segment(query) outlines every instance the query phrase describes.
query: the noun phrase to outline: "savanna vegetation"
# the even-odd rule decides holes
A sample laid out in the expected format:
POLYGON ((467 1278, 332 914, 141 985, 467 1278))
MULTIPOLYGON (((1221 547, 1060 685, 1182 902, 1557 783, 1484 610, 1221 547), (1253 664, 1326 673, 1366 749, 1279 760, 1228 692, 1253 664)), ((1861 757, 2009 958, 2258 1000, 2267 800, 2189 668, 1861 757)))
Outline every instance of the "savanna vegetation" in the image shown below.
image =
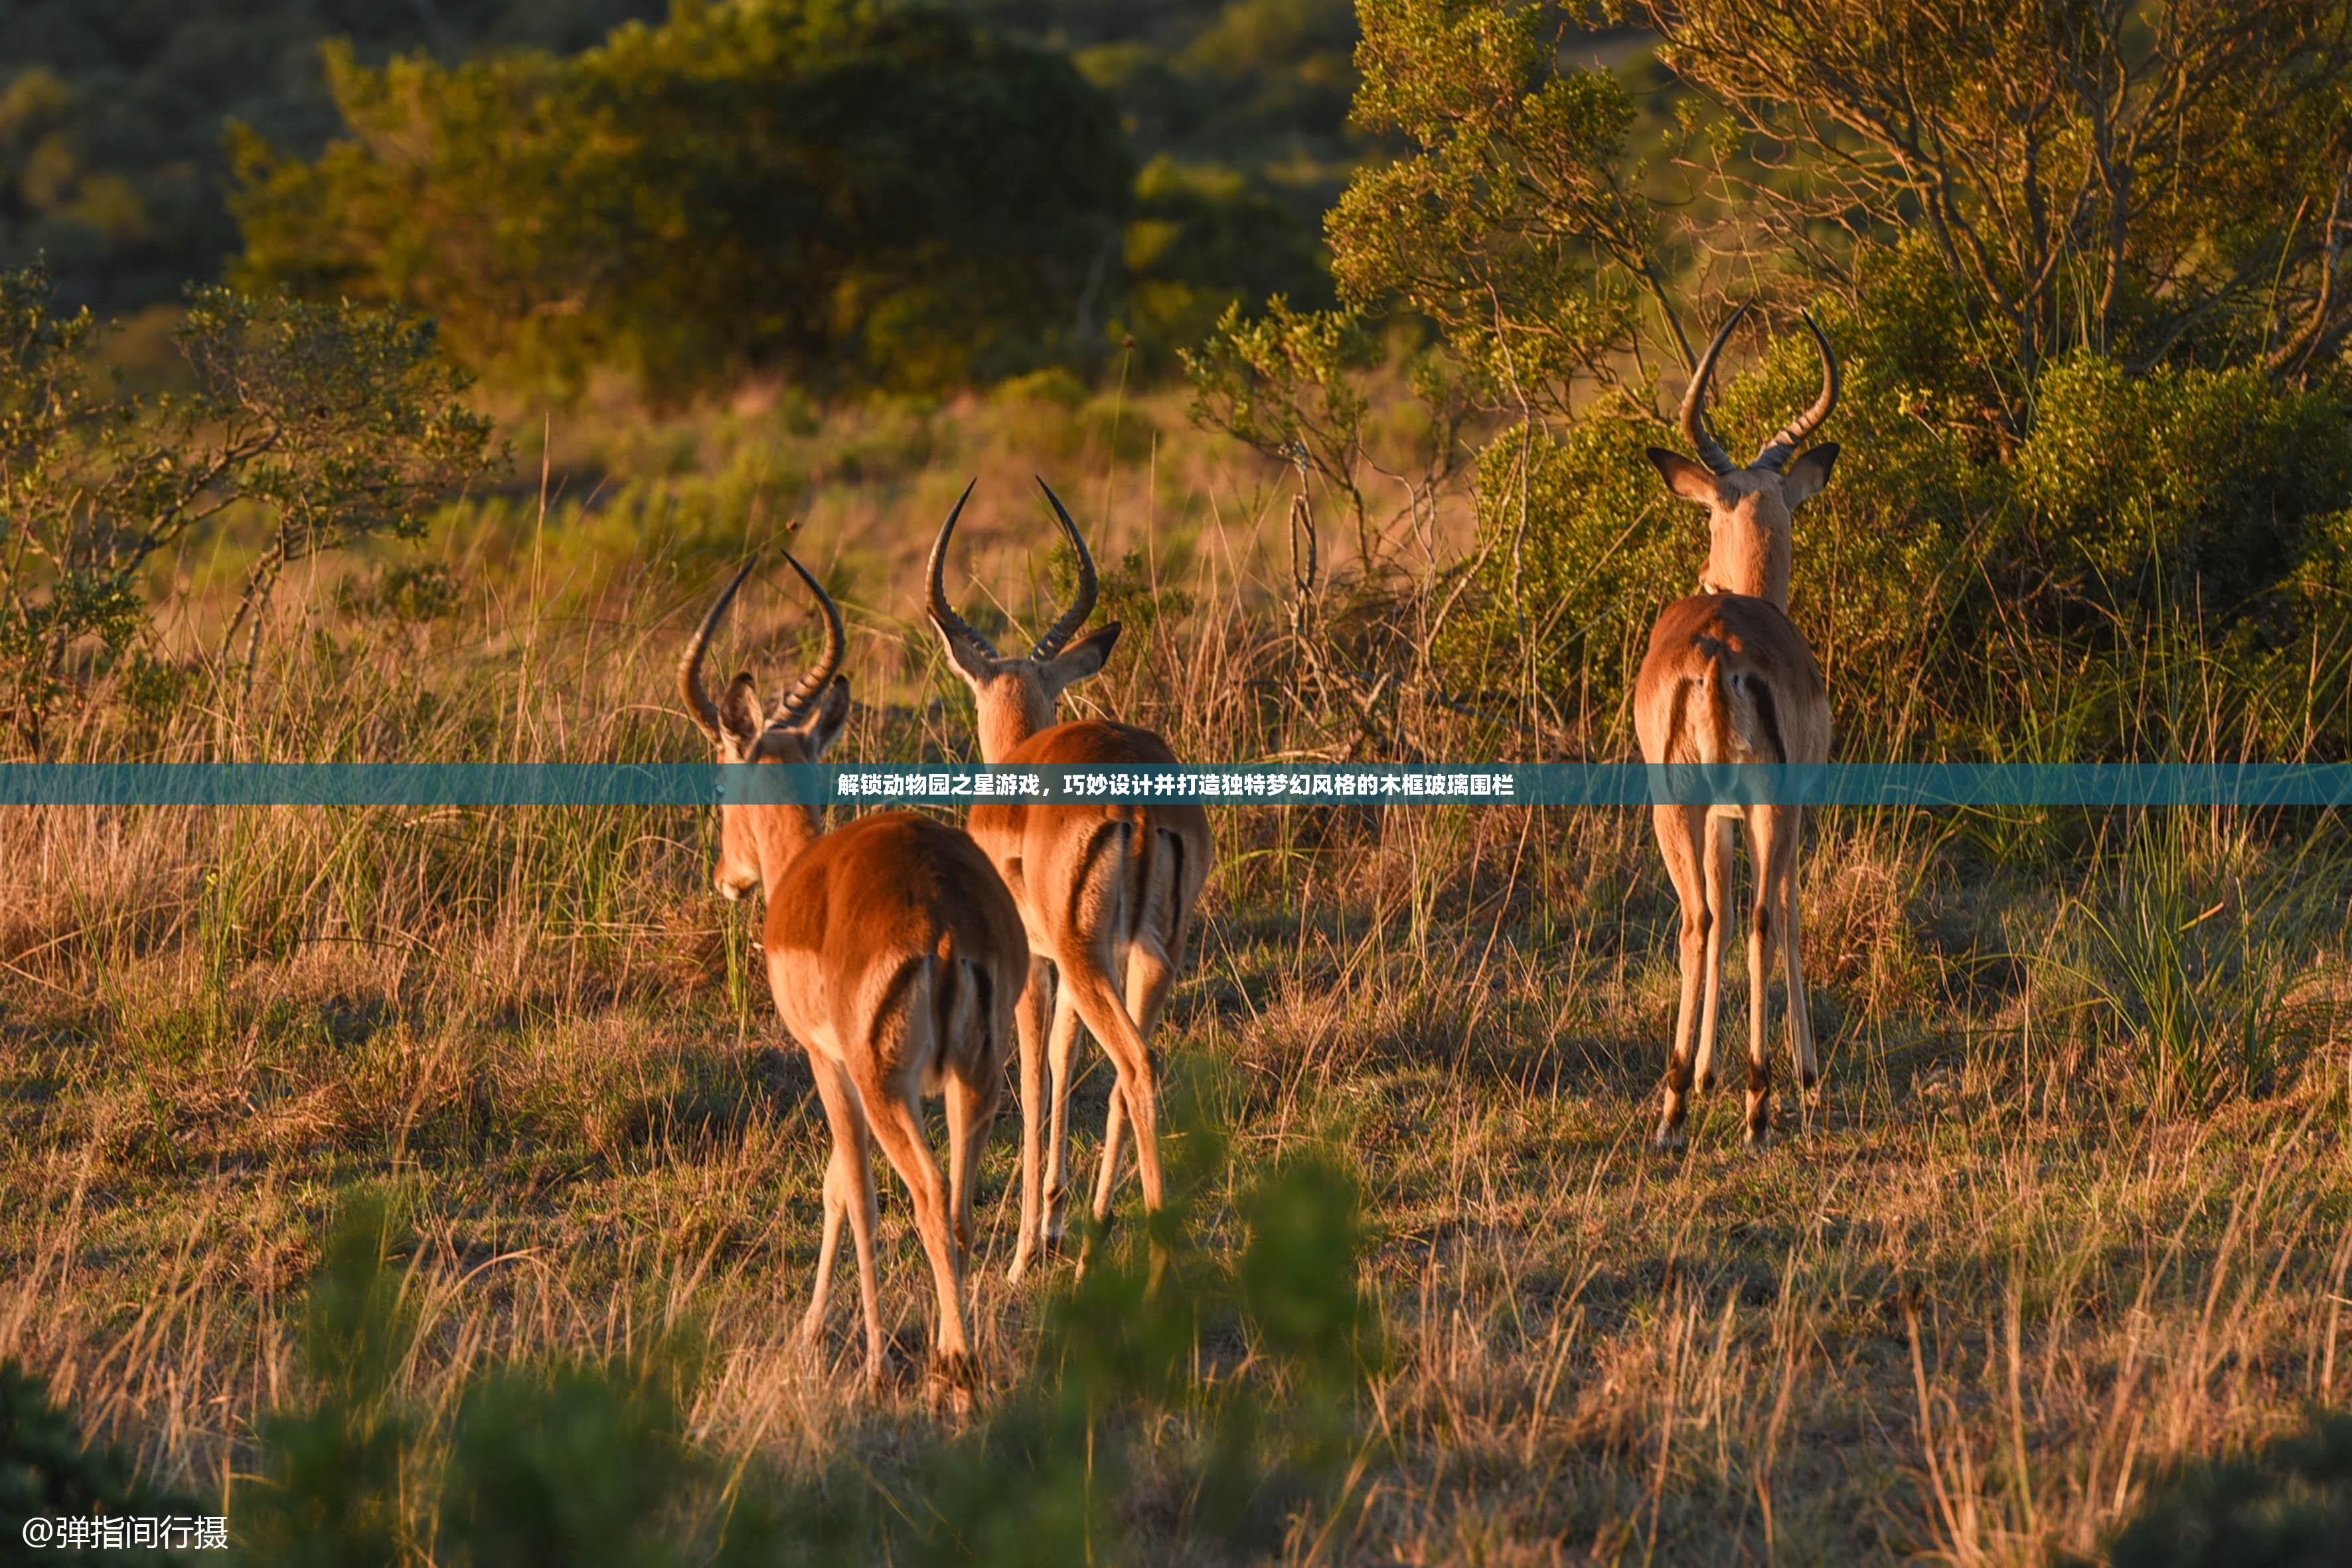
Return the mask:
MULTIPOLYGON (((1201 761, 1622 758, 1629 679, 1657 607, 1689 588, 1706 544, 1653 470, 1697 340, 1753 297, 1713 407, 1740 457, 1813 395, 1810 310, 1843 363, 1835 479, 1797 518, 1792 613, 1828 671, 1842 759, 2346 761, 2352 751, 2352 289, 2341 274, 2352 217, 2351 8, 2326 0, 1555 7, 1485 0, 1202 4, 462 5, 184 8, 145 31, 26 7, 0 116, 0 242, 16 264, 0 292, 0 655, 17 760, 638 761, 705 754, 675 700, 675 657, 727 570, 765 550, 722 649, 781 685, 814 634, 775 549, 788 538, 850 616, 848 761, 969 758, 972 712, 920 611, 930 531, 975 473, 952 591, 973 625, 1009 645, 1070 587, 1031 474, 1051 478, 1094 538, 1118 653, 1063 710, 1150 724, 1201 761)), ((961 1425, 924 1396, 925 1269, 886 1176, 882 1259, 902 1384, 869 1394, 849 1313, 801 1346, 827 1146, 808 1070, 766 1001, 751 920, 709 893, 713 814, 669 808, 10 807, 0 821, 1 1509, 222 1512, 254 1563, 2336 1563, 2351 1537, 2351 856, 2336 810, 1825 809, 1807 835, 1804 965, 1828 1079, 1768 1153, 1743 1153, 1729 1096, 1702 1100, 1685 1152, 1646 1146, 1675 994, 1675 907, 1642 813, 1428 805, 1214 810, 1222 860, 1166 1023, 1173 1203, 1148 1223, 1129 1190, 1093 1266, 1009 1285, 1013 1140, 987 1152, 972 1310, 983 1397, 961 1425)), ((1106 1114, 1101 1068, 1080 1089, 1082 1153, 1106 1114)))

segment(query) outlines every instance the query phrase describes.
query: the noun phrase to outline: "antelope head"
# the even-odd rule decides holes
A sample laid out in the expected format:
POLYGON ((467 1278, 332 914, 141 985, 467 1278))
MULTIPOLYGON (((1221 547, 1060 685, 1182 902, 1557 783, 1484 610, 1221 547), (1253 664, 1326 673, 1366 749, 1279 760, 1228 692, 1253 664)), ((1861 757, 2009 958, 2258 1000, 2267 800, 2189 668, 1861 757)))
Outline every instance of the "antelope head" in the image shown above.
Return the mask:
POLYGON ((1076 597, 1026 656, 1006 658, 950 605, 944 587, 944 569, 952 532, 973 488, 969 484, 940 531, 929 560, 927 608, 950 658, 975 697, 982 757, 994 761, 1022 741, 1054 723, 1056 699, 1066 688, 1097 673, 1104 666, 1122 631, 1115 621, 1071 641, 1096 606, 1097 573, 1080 531, 1051 489, 1040 478, 1039 484, 1077 559, 1076 597))
MULTIPOLYGON (((701 668, 709 641, 754 563, 747 563, 714 601, 679 663, 679 688, 689 712, 713 745, 720 763, 818 763, 837 739, 848 716, 848 679, 836 674, 846 642, 839 609, 813 575, 789 552, 784 558, 812 591, 824 616, 827 637, 816 663, 782 696, 763 707, 751 674, 738 672, 715 703, 703 687, 701 668)), ((814 814, 806 806, 722 805, 719 861, 715 879, 718 892, 731 900, 762 886, 816 826, 814 814)))
POLYGON ((1744 304, 1720 327, 1695 368, 1680 413, 1681 428, 1701 460, 1695 462, 1660 447, 1647 453, 1675 495, 1707 508, 1710 518, 1710 554, 1698 591, 1763 596, 1785 611, 1789 604, 1793 510, 1825 488, 1840 447, 1824 442, 1790 462, 1797 448, 1825 421, 1835 405, 1840 389, 1840 370, 1829 341, 1808 312, 1803 319, 1818 345, 1823 365, 1823 384, 1813 404, 1770 439, 1748 466, 1737 466, 1710 432, 1704 416, 1708 385, 1723 345, 1750 307, 1744 304))

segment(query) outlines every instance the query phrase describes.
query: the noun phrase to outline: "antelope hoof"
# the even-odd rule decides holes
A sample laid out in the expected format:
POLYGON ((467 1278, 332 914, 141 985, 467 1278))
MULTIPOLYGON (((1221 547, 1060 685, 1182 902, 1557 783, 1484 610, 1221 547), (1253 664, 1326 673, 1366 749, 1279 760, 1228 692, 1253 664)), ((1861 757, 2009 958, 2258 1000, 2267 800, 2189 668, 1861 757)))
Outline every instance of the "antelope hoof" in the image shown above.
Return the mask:
POLYGON ((1675 1152, 1684 1148, 1686 1141, 1683 1129, 1677 1125, 1662 1123, 1654 1134, 1653 1142, 1654 1147, 1660 1152, 1675 1152))
POLYGON ((954 1352, 937 1358, 926 1380, 926 1394, 933 1408, 960 1421, 971 1416, 974 1402, 975 1368, 969 1355, 963 1352, 954 1352))
POLYGON ((1769 1122, 1761 1126, 1750 1126, 1746 1137, 1745 1146, 1748 1152, 1760 1154, 1769 1151, 1774 1142, 1774 1131, 1769 1122))

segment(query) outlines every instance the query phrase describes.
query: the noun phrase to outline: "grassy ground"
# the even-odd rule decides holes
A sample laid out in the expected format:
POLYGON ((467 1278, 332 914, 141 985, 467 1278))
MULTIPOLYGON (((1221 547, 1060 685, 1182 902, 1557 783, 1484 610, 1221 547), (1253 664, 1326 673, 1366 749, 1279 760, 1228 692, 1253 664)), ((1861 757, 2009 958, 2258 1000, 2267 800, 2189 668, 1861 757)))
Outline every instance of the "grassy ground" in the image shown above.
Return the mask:
MULTIPOLYGON (((1804 873, 1805 957, 1828 1081, 1768 1153, 1741 1152, 1734 1092, 1706 1100, 1686 1153, 1647 1148, 1674 992, 1670 895, 1635 813, 1416 806, 1386 812, 1215 810, 1223 865, 1163 1040, 1171 1058, 1203 1065, 1233 1158, 1211 1173, 1196 1221, 1213 1256, 1240 1247, 1239 1195, 1284 1153, 1318 1148, 1354 1174, 1370 1232, 1361 1267, 1391 1351, 1358 1390, 1346 1462, 1266 1538, 1240 1550, 1191 1531, 1185 1416, 1147 1426, 1116 1515, 1138 1559, 1440 1563, 2031 1562, 2097 1544, 2165 1465, 2242 1445, 2351 1394, 2352 1154, 2346 1146, 2347 856, 2336 824, 2218 814, 2020 819, 1837 811, 1813 824, 1804 873)), ((732 1479, 680 1496, 677 1528, 708 1543, 742 1479, 854 1475, 868 1509, 913 1512, 947 1434, 914 1384, 869 1398, 846 1309, 814 1358, 792 1339, 813 1263, 824 1141, 806 1073, 752 978, 751 917, 707 894, 713 822, 688 810, 12 810, 0 823, 0 1341, 160 1481, 236 1509, 262 1414, 301 1397, 297 1301, 336 1208, 362 1190, 387 1195, 415 1242, 405 1267, 421 1332, 397 1379, 428 1429, 446 1429, 477 1373, 510 1359, 627 1353, 689 1325, 706 1349, 686 1393, 691 1441, 732 1479)), ((315 584, 247 693, 198 680, 175 703, 87 728, 79 755, 583 760, 701 754, 674 700, 670 660, 720 563, 790 510, 853 614, 854 756, 965 754, 968 712, 912 619, 928 531, 970 471, 984 475, 971 562, 1020 616, 1045 570, 1023 468, 1041 444, 1064 460, 1081 515, 1102 515, 1129 601, 1165 611, 1076 706, 1160 726, 1184 755, 1223 760, 1347 743, 1346 725, 1302 710, 1280 596, 1286 479, 1185 432, 1172 403, 1041 396, 815 423, 777 405, 551 444, 551 508, 522 493, 467 508, 439 538, 460 606, 442 618, 372 615, 315 584)), ((1066 1270, 1010 1289, 1009 1121, 986 1161, 975 1327, 992 1388, 1019 1386, 1066 1270)), ((920 1359, 928 1294, 899 1195, 885 1179, 885 1314, 909 1360, 920 1359)), ((771 570, 737 647, 788 661, 806 618, 771 570)), ((1081 1152, 1102 1122, 1106 1071, 1083 1086, 1081 1152)), ((202 626, 208 563, 186 562, 186 626, 202 626)), ((430 1520, 411 1511, 407 1552, 435 1556, 430 1520)), ((1253 1376, 1248 1346, 1202 1376, 1253 1376)))

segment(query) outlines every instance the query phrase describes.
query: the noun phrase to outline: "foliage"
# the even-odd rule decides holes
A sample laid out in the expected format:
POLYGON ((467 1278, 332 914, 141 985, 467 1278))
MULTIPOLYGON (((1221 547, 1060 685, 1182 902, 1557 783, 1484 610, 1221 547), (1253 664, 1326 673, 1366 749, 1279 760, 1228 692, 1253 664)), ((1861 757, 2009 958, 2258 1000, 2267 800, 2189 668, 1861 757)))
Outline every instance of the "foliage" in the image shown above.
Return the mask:
MULTIPOLYGON (((593 46, 622 22, 659 22, 665 0, 438 0, 428 5, 318 7, 297 0, 204 0, 117 28, 77 0, 24 0, 0 12, 0 58, 22 67, 12 80, 0 70, 0 266, 24 266, 45 255, 67 300, 114 311, 176 300, 184 278, 211 278, 239 239, 222 196, 232 171, 222 128, 239 122, 289 156, 313 160, 345 126, 319 44, 341 37, 367 66, 422 50, 446 67, 531 47, 565 55, 593 46)), ((1092 319, 1137 336, 1155 374, 1202 333, 1229 301, 1282 292, 1311 303, 1328 288, 1317 236, 1319 214, 1366 142, 1347 126, 1355 23, 1349 0, 1188 0, 1147 7, 1105 6, 1080 0, 943 0, 955 13, 1073 56, 1076 66, 1116 105, 1126 138, 1145 163, 1123 248, 1135 268, 1128 304, 1112 254, 1092 319)), ((1078 258, 1088 276, 1097 252, 1078 258)))
POLYGON ((1295 1516, 1338 1506, 1337 1486, 1359 1446, 1362 1386, 1386 1355, 1377 1313, 1358 1283, 1365 1239, 1356 1182, 1326 1153, 1302 1151, 1259 1173, 1236 1205, 1248 1235, 1237 1258, 1197 1236, 1211 1184, 1223 1180, 1227 1146, 1192 1089, 1169 1096, 1171 1202, 1133 1233, 1114 1238, 1049 1309, 1030 1374, 995 1403, 975 1430, 928 1455, 914 1477, 919 1505, 879 1508, 851 1500, 872 1485, 865 1473, 845 1466, 793 1503, 792 1533, 831 1548, 825 1562, 1069 1565, 1136 1560, 1131 1520, 1154 1463, 1177 1468, 1178 1534, 1235 1554, 1263 1553, 1279 1543, 1295 1516))
POLYGON ((189 278, 213 280, 238 237, 222 197, 228 170, 221 127, 230 118, 255 125, 278 144, 314 154, 339 123, 317 46, 326 36, 345 36, 366 58, 425 47, 446 58, 489 47, 579 48, 627 17, 657 18, 664 0, 439 0, 422 5, 317 4, 317 0, 207 0, 131 8, 67 0, 15 0, 0 9, 0 270, 46 262, 67 301, 109 312, 172 305, 189 278))
POLYGON ((1278 294, 1313 308, 1329 303, 1330 284, 1313 233, 1258 182, 1223 166, 1181 165, 1162 155, 1144 166, 1136 184, 1136 215, 1126 229, 1123 245, 1126 282, 1119 320, 1151 353, 1150 363, 1157 364, 1205 340, 1227 310, 1278 294))
POLYGON ((362 581, 347 580, 338 586, 337 605, 345 614, 366 620, 415 625, 452 617, 462 603, 462 588, 455 573, 436 563, 398 564, 383 569, 362 581))
MULTIPOLYGON (((1247 1239, 1237 1258, 1213 1251, 1192 1236, 1209 1184, 1224 1179, 1226 1146, 1187 1095, 1171 1096, 1171 1174, 1182 1196, 1114 1245, 1050 1308, 1033 1370, 973 1427, 915 1456, 919 1508, 872 1507, 876 1476, 849 1465, 793 1493, 753 1482, 734 1494, 716 1562, 1081 1563, 1122 1557, 1129 1479, 1150 1460, 1146 1439, 1171 1416, 1194 1432, 1180 1459, 1194 1483, 1183 1530, 1236 1551, 1267 1548, 1302 1508, 1329 1507, 1334 1485, 1357 1447, 1361 1387, 1384 1353, 1377 1314, 1358 1286, 1364 1237, 1356 1184, 1326 1155, 1302 1152, 1259 1173, 1240 1199, 1247 1239)), ((678 1503, 718 1480, 710 1461, 686 1436, 685 1407, 698 1364, 683 1341, 634 1360, 505 1363, 467 1378, 445 1438, 404 1390, 420 1349, 406 1233, 383 1196, 350 1201, 332 1229, 302 1311, 303 1394, 259 1423, 263 1479, 238 1491, 230 1516, 236 1541, 256 1563, 394 1563, 420 1538, 446 1558, 484 1567, 543 1561, 620 1565, 711 1560, 675 1529, 678 1503)))
POLYGON ((1362 378, 1378 362, 1378 345, 1359 317, 1345 310, 1301 311, 1276 295, 1260 317, 1245 320, 1238 305, 1229 308, 1206 342, 1182 355, 1193 389, 1192 415, 1196 423, 1234 437, 1270 458, 1299 463, 1347 498, 1360 528, 1365 522, 1365 502, 1359 482, 1370 404, 1362 378))
POLYGON ((2352 1560, 2352 1415, 2318 1412, 2301 1430, 2292 1431, 2242 1457, 2184 1465, 2155 1483, 2135 1515, 2112 1543, 2106 1561, 2116 1568, 2312 1568, 2352 1560))
MULTIPOLYGON (((1791 606, 1848 710, 1878 714, 1868 754, 2021 755, 2021 681, 2053 685, 2068 732, 2039 760, 2157 754, 2352 755, 2352 715, 2339 700, 2289 714, 2269 699, 2275 674, 2341 664, 2339 556, 2352 495, 2352 428, 2336 383, 2289 385, 2253 369, 2163 368, 2137 378, 2099 356, 2073 356, 2044 374, 2032 434, 2012 447, 1967 405, 1964 327, 1932 309, 1942 290, 1911 252, 1864 280, 1859 309, 1825 299, 1816 310, 1839 345, 1846 378, 1835 431, 1843 450, 1833 483, 1797 515, 1791 606), (2172 688, 2151 685, 2160 648, 2196 677, 2172 688)), ((1615 746, 1650 617, 1696 580, 1706 537, 1642 458, 1659 433, 1647 409, 1603 399, 1567 425, 1494 439, 1478 466, 1480 531, 1489 545, 1480 602, 1447 653, 1456 671, 1508 667, 1522 637, 1555 721, 1590 745, 1615 746)), ((1727 379, 1713 406, 1716 424, 1733 448, 1749 450, 1811 395, 1820 372, 1808 337, 1782 332, 1751 372, 1727 379)))
POLYGON ((2319 519, 2352 504, 2352 389, 2330 381, 2305 389, 2280 386, 2256 368, 2160 368, 2136 379, 2110 359, 2079 352, 2053 364, 2036 386, 2041 415, 2014 467, 2019 500, 2034 514, 2036 563, 2075 592, 2147 609, 2167 596, 2196 605, 2226 622, 2284 580, 2311 551, 2319 519))
POLYGON ((693 1561, 664 1517, 681 1488, 698 1479, 701 1468, 688 1445, 675 1366, 658 1360, 646 1365, 614 1367, 573 1363, 502 1366, 477 1379, 466 1391, 443 1484, 439 1540, 457 1548, 462 1560, 481 1565, 555 1561, 593 1568, 642 1568, 693 1561))
POLYGON ((389 1563, 400 1560, 407 1531, 401 1510, 406 1447, 415 1439, 417 1422, 400 1399, 399 1383, 416 1335, 417 1307, 398 1264, 407 1243, 390 1207, 377 1195, 363 1195, 348 1204, 330 1235, 303 1310, 300 1343, 303 1367, 319 1389, 311 1400, 273 1410, 257 1424, 265 1479, 242 1489, 230 1502, 234 1537, 253 1562, 287 1565, 389 1563))
MULTIPOLYGON (((87 1442, 70 1409, 51 1402, 45 1381, 13 1360, 0 1362, 0 1513, 15 1527, 30 1519, 107 1514, 154 1516, 194 1513, 193 1504, 155 1491, 139 1479, 128 1456, 113 1446, 87 1442)), ((94 1560, 120 1563, 154 1557, 152 1551, 101 1553, 94 1560)))
POLYGON ((1406 379, 1429 412, 1433 439, 1423 457, 1426 483, 1453 472, 1466 404, 1522 418, 1570 416, 1580 389, 1620 384, 1619 358, 1635 344, 1633 279, 1658 289, 1657 224, 1623 164, 1624 137, 1634 114, 1625 88, 1607 72, 1560 67, 1560 48, 1577 24, 1565 7, 1461 5, 1454 0, 1364 0, 1354 121, 1367 132, 1404 141, 1406 155, 1359 170, 1326 221, 1341 310, 1300 312, 1278 296, 1255 319, 1232 310, 1186 363, 1195 389, 1194 417, 1272 456, 1300 462, 1344 499, 1359 528, 1360 559, 1377 560, 1361 482, 1367 375, 1382 359, 1374 323, 1402 312, 1427 319, 1443 334, 1444 353, 1416 357, 1406 379))
POLYGON ((92 320, 57 311, 45 274, 0 274, 0 508, 8 526, 0 585, 0 670, 17 734, 37 752, 52 720, 81 696, 87 678, 120 659, 147 631, 142 574, 156 555, 233 526, 259 536, 225 645, 247 623, 257 637, 271 594, 287 565, 373 537, 418 538, 443 494, 488 470, 489 424, 462 402, 467 381, 440 359, 433 325, 404 314, 194 289, 175 338, 192 375, 191 389, 150 399, 99 384, 85 363, 92 320), (95 663, 76 657, 95 643, 95 663))
POLYGON ((1990 7, 1965 1, 1679 0, 1643 8, 1665 35, 1672 67, 1726 109, 1762 172, 1742 184, 1787 249, 1835 277, 1851 279, 1856 255, 1922 233, 1988 341, 1969 368, 1990 407, 2018 431, 2031 422, 2042 372, 2076 349, 2111 357, 2140 374, 2164 362, 2251 364, 2284 374, 2331 359, 2352 330, 2352 296, 2341 275, 2343 242, 2352 235, 2352 110, 2344 84, 2352 58, 2352 11, 2336 0, 2045 0, 1990 7))
POLYGON ((1363 0, 1355 121, 1370 132, 1404 139, 1408 154, 1358 173, 1327 220, 1337 282, 1349 307, 1370 313, 1402 307, 1432 319, 1486 402, 1522 413, 1569 414, 1577 383, 1618 384, 1617 357, 1633 345, 1633 283, 1659 291, 1658 221, 1624 153, 1634 108, 1625 86, 1607 71, 1561 67, 1560 54, 1572 21, 1567 6, 1462 5, 1459 0, 1363 0))
POLYGON ((1097 0, 961 0, 965 7, 996 23, 1070 47, 1079 67, 1118 101, 1129 135, 1142 152, 1192 164, 1221 164, 1254 175, 1276 174, 1296 201, 1298 227, 1312 236, 1314 216, 1336 180, 1366 148, 1346 123, 1355 79, 1349 58, 1355 33, 1352 0, 1165 0, 1150 6, 1107 5, 1097 0))
POLYGON ((338 47, 328 67, 351 135, 309 163, 239 134, 236 209, 246 237, 244 279, 414 304, 440 317, 457 353, 477 366, 500 361, 573 387, 602 365, 630 374, 656 394, 676 394, 756 368, 775 368, 823 381, 936 387, 1007 374, 1095 342, 1132 171, 1109 103, 1061 58, 976 27, 947 12, 838 0, 682 5, 663 26, 626 26, 580 56, 503 55, 449 68, 415 55, 372 70, 338 47))
MULTIPOLYGON (((690 1560, 664 1514, 680 1489, 709 1479, 686 1441, 679 1390, 690 1366, 671 1354, 601 1365, 565 1361, 503 1363, 468 1382, 443 1443, 404 1390, 418 1349, 419 1309, 406 1272, 414 1244, 383 1194, 363 1193, 347 1203, 332 1227, 303 1308, 301 1342, 307 1396, 270 1413, 258 1424, 263 1474, 232 1500, 232 1532, 249 1561, 272 1564, 390 1563, 407 1560, 417 1523, 408 1511, 418 1497, 437 1551, 479 1568, 551 1561, 618 1568, 690 1560)), ((741 1545, 719 1562, 744 1562, 741 1545)))

